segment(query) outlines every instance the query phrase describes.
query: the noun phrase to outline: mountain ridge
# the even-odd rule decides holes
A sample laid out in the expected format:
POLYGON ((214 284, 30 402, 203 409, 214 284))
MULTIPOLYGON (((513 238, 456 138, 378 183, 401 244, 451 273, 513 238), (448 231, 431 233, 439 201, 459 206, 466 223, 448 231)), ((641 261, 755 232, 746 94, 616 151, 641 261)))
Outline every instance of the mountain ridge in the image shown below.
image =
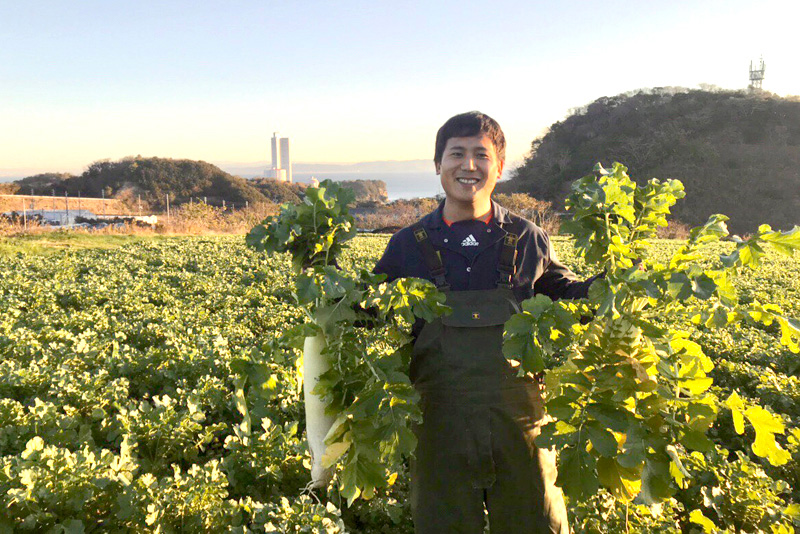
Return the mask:
POLYGON ((508 180, 498 185, 498 193, 523 192, 553 203, 556 209, 562 209, 572 181, 591 173, 596 161, 608 166, 616 160, 626 165, 632 178, 640 184, 652 177, 682 180, 687 194, 672 210, 676 218, 690 225, 702 224, 713 212, 730 216, 729 226, 734 233, 754 232, 760 222, 787 230, 800 221, 800 97, 781 97, 765 92, 691 90, 671 88, 656 88, 600 98, 551 126, 547 133, 532 142, 530 153, 508 180))

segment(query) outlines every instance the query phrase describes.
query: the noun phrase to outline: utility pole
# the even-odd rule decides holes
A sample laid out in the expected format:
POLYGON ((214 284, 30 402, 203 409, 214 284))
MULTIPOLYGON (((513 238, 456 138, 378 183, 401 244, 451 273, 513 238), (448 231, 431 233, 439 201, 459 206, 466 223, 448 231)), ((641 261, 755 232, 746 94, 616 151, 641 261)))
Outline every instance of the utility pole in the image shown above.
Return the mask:
POLYGON ((65 201, 66 215, 65 224, 69 224, 69 213, 68 194, 66 190, 65 191, 65 201))
POLYGON ((141 196, 139 193, 138 198, 138 208, 139 216, 143 215, 142 214, 141 196))

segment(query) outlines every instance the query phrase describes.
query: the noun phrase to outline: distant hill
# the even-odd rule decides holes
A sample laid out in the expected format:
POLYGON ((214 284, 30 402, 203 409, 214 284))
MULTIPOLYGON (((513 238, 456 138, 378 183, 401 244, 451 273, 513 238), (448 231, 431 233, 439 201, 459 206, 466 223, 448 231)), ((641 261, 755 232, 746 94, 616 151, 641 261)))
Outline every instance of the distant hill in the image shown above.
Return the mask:
MULTIPOLYGON (((270 201, 278 203, 299 202, 307 185, 296 183, 290 184, 264 178, 249 180, 232 175, 209 163, 198 161, 136 156, 114 161, 103 160, 92 163, 83 174, 53 173, 36 174, 11 183, 0 184, 0 193, 19 194, 72 196, 116 198, 131 203, 141 201, 155 209, 165 209, 167 194, 173 206, 202 199, 212 205, 242 206, 247 203, 254 204, 270 201)), ((377 180, 354 180, 343 184, 355 191, 357 201, 384 202, 387 196, 385 183, 377 180)))
POLYGON ((231 175, 211 164, 202 161, 184 160, 151 157, 145 158, 136 156, 114 161, 103 160, 92 163, 84 173, 78 176, 66 174, 49 173, 32 176, 15 182, 20 188, 20 192, 28 193, 32 191, 34 195, 64 194, 112 198, 139 198, 158 210, 166 205, 166 195, 170 194, 170 204, 177 205, 204 197, 209 204, 221 205, 223 201, 241 206, 248 202, 253 203, 266 202, 267 198, 243 178, 231 175))
POLYGON ((340 181, 339 184, 352 190, 355 196, 356 202, 366 202, 385 203, 388 199, 386 183, 380 180, 351 180, 349 181, 340 181))
POLYGON ((800 222, 800 97, 783 98, 767 93, 749 94, 745 92, 654 89, 598 99, 561 122, 553 124, 546 135, 533 141, 531 152, 522 165, 513 171, 510 180, 498 185, 498 192, 526 192, 540 199, 552 201, 559 210, 573 180, 590 173, 596 161, 608 166, 615 161, 624 163, 635 180, 642 182, 652 177, 681 179, 688 195, 674 207, 673 215, 680 220, 693 225, 704 221, 711 213, 723 213, 732 218, 728 225, 734 233, 753 232, 759 223, 768 223, 776 228, 787 229, 800 222))
MULTIPOLYGON (((287 183, 265 178, 255 178, 250 181, 264 196, 279 204, 286 203, 299 203, 308 184, 300 183, 287 183)), ((385 203, 388 197, 385 183, 379 180, 353 180, 349 181, 338 181, 339 184, 353 191, 356 203, 366 202, 385 203)))

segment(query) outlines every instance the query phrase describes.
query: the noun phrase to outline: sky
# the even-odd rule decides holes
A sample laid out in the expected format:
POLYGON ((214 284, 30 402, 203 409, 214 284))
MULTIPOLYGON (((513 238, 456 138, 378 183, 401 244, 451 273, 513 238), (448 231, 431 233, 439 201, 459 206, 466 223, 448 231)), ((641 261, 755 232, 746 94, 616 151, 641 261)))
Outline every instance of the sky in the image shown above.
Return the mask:
POLYGON ((763 56, 767 66, 763 89, 782 95, 800 95, 800 44, 795 36, 800 4, 797 0, 541 1, 303 1, 193 1, 151 2, 0 0, 0 176, 22 177, 39 171, 80 172, 95 160, 133 155, 197 159, 213 162, 242 163, 267 161, 273 131, 291 138, 293 161, 315 163, 431 159, 436 130, 449 116, 476 108, 494 117, 506 132, 508 165, 523 160, 533 140, 575 109, 596 99, 642 88, 709 84, 728 89, 746 88, 749 62, 763 56))

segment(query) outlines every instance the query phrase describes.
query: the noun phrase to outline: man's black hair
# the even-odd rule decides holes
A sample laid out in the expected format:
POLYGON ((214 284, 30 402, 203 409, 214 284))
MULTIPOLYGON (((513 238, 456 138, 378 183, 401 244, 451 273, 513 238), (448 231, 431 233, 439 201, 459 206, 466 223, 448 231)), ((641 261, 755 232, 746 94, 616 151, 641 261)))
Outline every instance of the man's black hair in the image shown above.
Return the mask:
POLYGON ((437 165, 441 163, 445 147, 449 139, 455 137, 472 137, 484 134, 491 140, 494 145, 497 156, 500 161, 505 161, 505 137, 498 123, 486 114, 476 111, 471 111, 454 116, 447 120, 437 133, 435 147, 434 161, 437 165))

